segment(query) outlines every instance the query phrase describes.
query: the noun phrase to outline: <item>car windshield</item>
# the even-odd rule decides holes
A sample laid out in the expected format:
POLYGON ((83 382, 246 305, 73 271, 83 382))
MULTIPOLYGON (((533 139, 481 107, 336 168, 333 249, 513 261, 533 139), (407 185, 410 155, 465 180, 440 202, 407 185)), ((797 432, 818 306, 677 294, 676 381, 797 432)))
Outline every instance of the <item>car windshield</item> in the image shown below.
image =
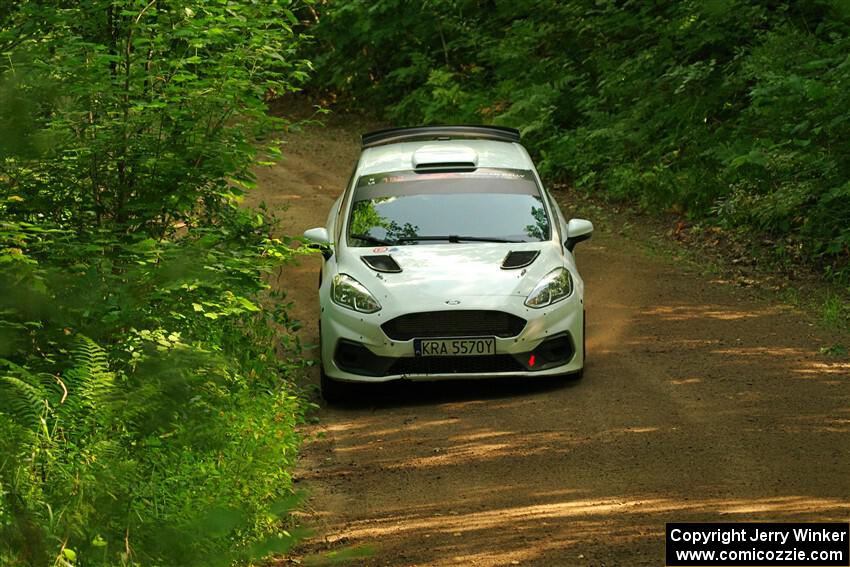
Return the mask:
POLYGON ((480 169, 472 172, 453 172, 431 173, 399 172, 366 175, 359 178, 354 194, 348 226, 349 246, 472 242, 536 242, 550 239, 550 225, 538 186, 532 173, 524 170, 480 169))

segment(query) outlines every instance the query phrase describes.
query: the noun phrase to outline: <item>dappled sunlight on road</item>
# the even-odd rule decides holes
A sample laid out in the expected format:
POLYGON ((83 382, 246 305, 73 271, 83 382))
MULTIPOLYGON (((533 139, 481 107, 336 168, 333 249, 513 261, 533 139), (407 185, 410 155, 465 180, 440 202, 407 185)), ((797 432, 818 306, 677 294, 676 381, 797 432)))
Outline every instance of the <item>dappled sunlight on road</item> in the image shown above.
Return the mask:
POLYGON ((702 378, 694 377, 686 377, 688 378, 677 379, 673 379, 669 381, 672 384, 677 385, 698 384, 702 382, 702 378))
POLYGON ((800 357, 808 354, 803 350, 798 348, 788 347, 771 347, 760 346, 756 347, 745 347, 718 349, 710 351, 715 354, 734 356, 748 356, 793 357, 800 357))
MULTIPOLYGON (((850 409, 837 409, 832 414, 821 414, 797 416, 793 416, 786 419, 782 426, 783 431, 792 432, 800 432, 801 430, 810 428, 825 433, 850 433, 850 409)), ((846 446, 840 449, 846 451, 846 446)))
POLYGON ((661 305, 640 312, 640 315, 653 316, 657 316, 664 320, 673 321, 682 321, 707 318, 728 321, 739 320, 771 315, 777 311, 773 309, 767 309, 756 311, 746 311, 726 309, 719 309, 714 306, 700 306, 688 305, 670 306, 661 305))
POLYGON ((850 379, 850 362, 846 363, 835 363, 813 362, 794 371, 800 374, 812 375, 833 374, 839 374, 850 379))
POLYGON ((391 534, 394 538, 423 537, 442 542, 450 550, 456 538, 473 537, 491 551, 479 557, 515 557, 529 561, 548 550, 576 548, 577 554, 585 548, 580 543, 603 539, 610 543, 633 543, 636 539, 657 540, 662 538, 664 521, 698 521, 707 517, 721 518, 725 521, 748 520, 758 513, 775 521, 796 521, 815 517, 822 521, 846 521, 850 515, 850 500, 834 498, 817 498, 799 495, 745 499, 728 498, 686 499, 655 496, 636 497, 632 495, 592 497, 589 490, 577 489, 567 497, 519 506, 492 505, 485 495, 464 502, 465 511, 454 510, 438 505, 400 508, 388 514, 350 523, 344 530, 328 535, 329 540, 363 541, 384 539, 391 534), (545 530, 547 538, 530 549, 523 541, 530 530, 545 530), (619 526, 627 522, 630 527, 623 529, 619 526))
MULTIPOLYGON (((464 513, 453 511, 444 514, 431 508, 407 509, 399 514, 360 522, 353 522, 344 535, 351 538, 379 537, 388 531, 414 531, 424 533, 442 532, 446 533, 465 532, 476 530, 492 530, 501 533, 511 526, 518 526, 523 522, 535 522, 581 518, 586 519, 601 516, 630 514, 643 515, 686 511, 691 514, 745 515, 757 513, 771 513, 781 522, 784 516, 810 515, 816 514, 831 521, 842 521, 850 518, 850 500, 814 498, 802 496, 785 496, 752 500, 729 499, 691 500, 679 500, 659 497, 655 498, 614 497, 598 499, 588 498, 512 507, 489 509, 464 513), (399 520, 404 521, 400 527, 399 520)), ((603 522, 596 522, 600 527, 604 527, 603 522)), ((725 521, 737 521, 731 517, 725 521)), ((603 536, 605 532, 597 534, 603 536)))
POLYGON ((401 431, 412 432, 428 428, 439 427, 450 425, 456 422, 456 418, 447 418, 445 419, 434 420, 412 421, 404 425, 403 430, 396 427, 390 428, 382 428, 378 420, 363 419, 355 424, 349 422, 344 425, 337 424, 333 430, 337 432, 349 432, 358 431, 348 436, 351 440, 359 437, 372 438, 380 438, 388 435, 397 434, 401 431))

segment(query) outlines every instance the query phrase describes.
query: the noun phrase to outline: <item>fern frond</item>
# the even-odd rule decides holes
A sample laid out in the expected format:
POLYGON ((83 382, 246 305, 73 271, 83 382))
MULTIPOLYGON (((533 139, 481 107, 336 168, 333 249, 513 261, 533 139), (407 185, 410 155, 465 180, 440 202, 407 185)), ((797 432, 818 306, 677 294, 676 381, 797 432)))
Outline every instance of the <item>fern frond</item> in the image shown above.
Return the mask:
POLYGON ((78 339, 72 354, 73 367, 64 373, 65 384, 68 389, 68 395, 66 400, 57 410, 63 417, 67 417, 83 409, 95 413, 104 411, 115 389, 114 373, 109 370, 109 364, 107 352, 91 339, 81 335, 78 339))
POLYGON ((47 395, 43 388, 35 376, 22 369, 24 378, 36 378, 35 380, 28 380, 12 375, 6 375, 0 376, 0 412, 9 416, 14 421, 28 429, 36 429, 40 423, 40 419, 48 408, 47 395))

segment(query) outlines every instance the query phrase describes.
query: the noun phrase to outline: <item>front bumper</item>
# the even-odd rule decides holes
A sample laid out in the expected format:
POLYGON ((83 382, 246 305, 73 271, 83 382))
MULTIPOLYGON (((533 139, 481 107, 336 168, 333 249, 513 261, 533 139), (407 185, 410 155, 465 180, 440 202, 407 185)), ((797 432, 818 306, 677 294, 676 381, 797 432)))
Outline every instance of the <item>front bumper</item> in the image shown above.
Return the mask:
MULTIPOLYGON (((464 302, 464 310, 501 311, 527 320, 524 328, 513 337, 495 337, 496 355, 486 356, 419 357, 414 356, 414 340, 392 340, 380 326, 406 313, 401 311, 382 310, 374 314, 357 313, 329 302, 323 305, 321 320, 322 361, 325 373, 335 380, 355 382, 383 382, 400 379, 419 380, 439 380, 495 377, 508 375, 529 377, 558 375, 581 371, 583 364, 583 301, 575 292, 571 297, 550 307, 539 309, 528 308, 520 297, 494 297, 471 298, 464 302)), ((447 331, 446 339, 453 335, 447 331)), ((473 336, 486 336, 485 332, 473 336)))

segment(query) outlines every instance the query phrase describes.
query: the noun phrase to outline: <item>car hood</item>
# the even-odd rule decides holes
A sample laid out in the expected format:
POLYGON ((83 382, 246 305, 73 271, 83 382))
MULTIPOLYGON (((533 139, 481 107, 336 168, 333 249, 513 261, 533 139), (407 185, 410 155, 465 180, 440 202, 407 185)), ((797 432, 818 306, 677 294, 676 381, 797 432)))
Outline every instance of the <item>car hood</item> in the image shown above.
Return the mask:
POLYGON ((340 264, 340 271, 350 274, 364 284, 380 300, 388 298, 432 304, 472 297, 515 296, 527 296, 537 283, 551 270, 565 265, 565 259, 557 242, 527 244, 487 243, 467 243, 351 249, 347 250, 345 262, 340 264), (401 268, 401 273, 381 273, 368 267, 360 258, 369 255, 391 255, 401 268), (503 270, 501 264, 510 251, 539 250, 539 255, 528 267, 503 270))

